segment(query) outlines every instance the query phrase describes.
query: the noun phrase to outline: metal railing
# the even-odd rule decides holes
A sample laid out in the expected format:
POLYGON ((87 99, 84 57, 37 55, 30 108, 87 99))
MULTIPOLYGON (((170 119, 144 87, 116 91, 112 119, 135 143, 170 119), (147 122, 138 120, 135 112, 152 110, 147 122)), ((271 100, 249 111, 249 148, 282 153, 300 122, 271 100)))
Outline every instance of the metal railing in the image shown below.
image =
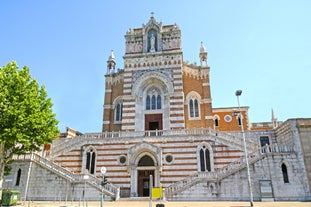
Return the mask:
POLYGON ((18 161, 30 161, 34 162, 58 175, 63 178, 72 183, 81 183, 85 182, 90 185, 110 196, 114 198, 118 198, 119 197, 118 193, 119 193, 118 187, 115 186, 110 183, 104 186, 101 185, 101 179, 98 178, 93 176, 94 175, 89 175, 89 179, 85 180, 86 179, 83 179, 84 174, 80 174, 72 173, 72 172, 41 156, 37 154, 33 153, 28 153, 30 154, 18 155, 13 155, 13 160, 18 161))
MULTIPOLYGON (((168 198, 181 192, 197 184, 198 183, 210 181, 211 182, 218 182, 227 177, 245 168, 246 168, 246 164, 245 157, 242 157, 237 160, 215 171, 210 172, 198 172, 191 175, 171 185, 166 188, 166 197, 168 198)), ((270 154, 295 153, 297 149, 292 145, 280 145, 275 144, 269 145, 263 147, 248 154, 248 159, 250 165, 260 160, 264 157, 270 154)))
MULTIPOLYGON (((72 138, 53 146, 49 155, 50 158, 54 157, 64 152, 75 148, 79 145, 80 146, 85 143, 90 143, 99 142, 100 140, 118 138, 131 138, 154 137, 162 137, 171 138, 179 136, 210 136, 213 140, 217 142, 221 142, 229 146, 238 148, 243 149, 243 143, 242 136, 238 136, 227 133, 214 130, 210 128, 192 128, 190 129, 168 130, 155 130, 145 131, 123 132, 114 132, 92 133, 87 133, 72 139, 72 138)), ((248 151, 253 151, 259 148, 259 143, 251 140, 246 140, 247 144, 248 151)))

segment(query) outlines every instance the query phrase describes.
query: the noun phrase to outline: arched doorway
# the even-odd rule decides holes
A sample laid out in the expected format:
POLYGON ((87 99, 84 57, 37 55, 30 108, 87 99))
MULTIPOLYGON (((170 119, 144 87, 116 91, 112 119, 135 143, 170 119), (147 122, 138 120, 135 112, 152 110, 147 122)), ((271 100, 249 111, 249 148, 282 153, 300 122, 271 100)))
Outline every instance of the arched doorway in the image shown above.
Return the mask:
POLYGON ((128 151, 129 163, 128 170, 131 176, 130 181, 130 185, 131 197, 145 197, 149 195, 150 174, 153 178, 153 187, 160 187, 160 173, 162 170, 162 148, 154 145, 147 142, 143 141, 134 146, 130 147, 128 151))
POLYGON ((138 187, 137 191, 138 193, 138 197, 144 197, 149 196, 150 184, 150 175, 152 175, 153 181, 152 183, 154 183, 154 174, 155 170, 153 169, 149 169, 147 168, 154 167, 154 163, 153 159, 149 156, 148 155, 144 155, 139 161, 138 164, 138 171, 137 175, 138 175, 137 179, 138 183, 138 187))

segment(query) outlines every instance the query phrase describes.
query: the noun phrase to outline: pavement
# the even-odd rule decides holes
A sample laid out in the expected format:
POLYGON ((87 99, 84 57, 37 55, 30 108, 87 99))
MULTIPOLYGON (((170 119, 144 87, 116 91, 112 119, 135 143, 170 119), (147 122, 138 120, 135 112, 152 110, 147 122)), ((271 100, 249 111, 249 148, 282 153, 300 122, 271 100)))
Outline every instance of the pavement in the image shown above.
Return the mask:
MULTIPOLYGON (((100 202, 73 202, 43 201, 26 201, 20 205, 14 207, 245 207, 251 206, 249 202, 215 202, 209 201, 201 202, 203 201, 186 202, 182 201, 178 202, 164 201, 152 201, 151 206, 149 201, 105 201, 102 206, 100 202), (163 204, 165 206, 157 205, 159 204, 163 204)), ((254 202, 254 207, 311 207, 311 202, 254 202)))

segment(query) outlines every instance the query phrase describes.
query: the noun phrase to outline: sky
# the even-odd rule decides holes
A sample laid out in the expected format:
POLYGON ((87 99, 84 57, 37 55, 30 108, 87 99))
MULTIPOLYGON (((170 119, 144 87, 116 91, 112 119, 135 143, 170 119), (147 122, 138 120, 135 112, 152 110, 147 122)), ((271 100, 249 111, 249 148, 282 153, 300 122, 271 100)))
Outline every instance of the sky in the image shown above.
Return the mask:
POLYGON ((177 23, 182 32, 182 43, 184 59, 192 63, 199 62, 199 54, 200 42, 203 41, 208 53, 213 108, 238 106, 235 91, 240 88, 243 92, 240 101, 241 106, 249 106, 249 122, 270 122, 272 108, 279 121, 285 121, 290 118, 311 118, 311 97, 310 93, 311 85, 311 0, 305 0, 199 0, 186 1, 180 0, 136 0, 126 1, 116 0, 112 1, 96 0, 85 1, 79 0, 32 0, 28 1, 10 0, 0 0, 0 67, 11 61, 16 61, 19 67, 28 66, 33 78, 46 87, 47 92, 53 103, 53 109, 59 122, 59 129, 64 132, 68 126, 83 133, 90 132, 100 132, 102 128, 103 108, 105 88, 105 76, 107 69, 107 61, 112 49, 116 57, 117 68, 123 68, 123 56, 125 52, 125 42, 124 35, 129 28, 139 28, 148 22, 153 11, 156 20, 166 25, 177 23))

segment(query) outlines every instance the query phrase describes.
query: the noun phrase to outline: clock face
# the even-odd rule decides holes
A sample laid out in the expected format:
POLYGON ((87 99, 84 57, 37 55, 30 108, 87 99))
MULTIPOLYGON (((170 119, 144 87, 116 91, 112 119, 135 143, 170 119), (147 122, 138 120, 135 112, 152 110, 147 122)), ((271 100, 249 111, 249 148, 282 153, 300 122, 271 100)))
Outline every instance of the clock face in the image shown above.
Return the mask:
POLYGON ((101 167, 101 173, 104 174, 108 171, 107 170, 106 167, 101 167))

